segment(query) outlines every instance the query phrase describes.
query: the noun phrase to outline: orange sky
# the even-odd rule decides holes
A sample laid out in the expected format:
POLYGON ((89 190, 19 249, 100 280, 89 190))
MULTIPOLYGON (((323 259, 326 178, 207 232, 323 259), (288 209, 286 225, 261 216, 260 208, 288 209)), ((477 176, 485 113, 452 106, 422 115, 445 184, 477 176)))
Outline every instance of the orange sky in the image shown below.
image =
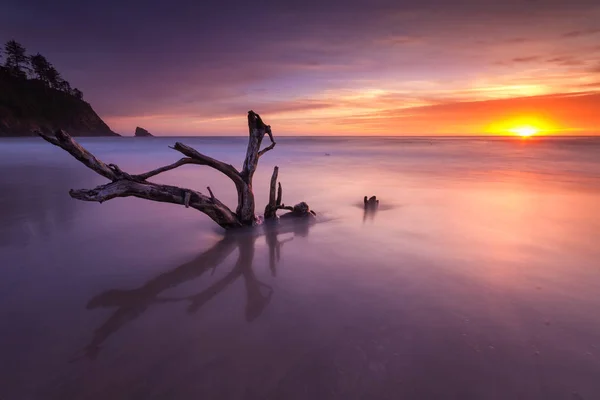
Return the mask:
POLYGON ((246 113, 250 108, 261 114, 277 135, 428 135, 507 134, 522 126, 538 129, 541 134, 583 135, 600 133, 600 2, 596 0, 351 0, 332 2, 317 0, 268 0, 259 6, 249 1, 185 2, 174 8, 170 3, 151 1, 144 7, 116 0, 106 0, 91 14, 87 5, 71 2, 68 7, 47 7, 47 1, 16 2, 0 14, 0 38, 18 38, 30 52, 42 51, 74 86, 83 90, 84 97, 115 132, 130 136, 138 125, 157 135, 246 135, 246 113), (255 15, 262 23, 248 26, 248 15, 255 15))
MULTIPOLYGON (((357 95, 356 99, 341 96, 326 103, 313 100, 299 101, 288 110, 284 109, 266 110, 263 114, 279 135, 483 135, 511 135, 514 129, 522 127, 532 127, 538 130, 537 135, 597 135, 600 131, 600 92, 593 91, 562 94, 556 94, 491 100, 442 102, 419 106, 404 106, 404 102, 397 101, 384 94, 357 95)), ((229 135, 245 132, 245 114, 241 114, 197 120, 193 117, 161 115, 153 116, 139 116, 111 121, 112 125, 127 124, 134 121, 144 126, 153 126, 156 131, 171 130, 178 126, 184 131, 188 126, 197 127, 198 132, 209 134, 213 132, 229 135)))

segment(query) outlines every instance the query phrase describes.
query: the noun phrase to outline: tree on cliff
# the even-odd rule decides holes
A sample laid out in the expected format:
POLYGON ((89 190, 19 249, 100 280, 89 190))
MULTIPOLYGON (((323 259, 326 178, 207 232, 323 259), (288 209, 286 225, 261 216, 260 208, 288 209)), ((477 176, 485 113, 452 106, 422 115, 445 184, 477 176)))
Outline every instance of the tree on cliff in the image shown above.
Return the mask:
POLYGON ((48 87, 65 92, 81 100, 83 99, 83 93, 79 90, 72 89, 70 83, 64 79, 55 67, 40 53, 30 56, 25 55, 26 50, 23 46, 14 40, 9 40, 4 47, 4 54, 6 55, 5 68, 10 74, 16 77, 27 79, 26 72, 30 72, 32 77, 40 81, 48 87))
POLYGON ((9 70, 12 75, 19 77, 26 78, 26 73, 29 69, 28 65, 28 57, 26 54, 26 49, 20 44, 14 40, 9 40, 4 47, 4 53, 6 57, 5 65, 9 70))
POLYGON ((49 85, 49 81, 48 72, 52 66, 44 56, 38 53, 30 57, 30 63, 34 76, 41 81, 48 85, 49 85))
POLYGON ((76 97, 77 99, 82 100, 83 100, 83 92, 77 88, 74 88, 72 91, 72 95, 76 97))
POLYGON ((48 80, 49 86, 55 89, 60 89, 60 85, 63 80, 63 79, 61 75, 56 69, 54 66, 50 65, 49 69, 47 70, 47 74, 46 76, 48 80))
POLYGON ((72 90, 69 82, 63 79, 60 79, 57 85, 57 88, 62 91, 64 92, 72 95, 72 90))
POLYGON ((35 77, 50 87, 63 91, 76 97, 81 99, 71 88, 70 83, 62 78, 60 73, 56 69, 44 56, 39 53, 30 57, 29 61, 35 77))

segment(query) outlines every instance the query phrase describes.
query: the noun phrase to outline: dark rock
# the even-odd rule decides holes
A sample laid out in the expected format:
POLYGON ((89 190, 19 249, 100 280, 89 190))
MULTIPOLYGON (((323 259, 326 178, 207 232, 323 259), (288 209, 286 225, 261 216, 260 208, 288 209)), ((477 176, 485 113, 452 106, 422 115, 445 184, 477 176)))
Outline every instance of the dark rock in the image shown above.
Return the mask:
POLYGON ((135 137, 152 137, 153 135, 151 134, 146 130, 140 127, 136 127, 135 133, 135 137))
POLYGON ((287 213, 282 215, 281 218, 316 218, 316 212, 312 211, 306 202, 301 202, 293 206, 293 210, 287 213))
POLYGON ((60 129, 67 131, 73 136, 120 136, 109 128, 105 122, 99 117, 88 103, 70 94, 47 87, 43 82, 33 79, 22 79, 8 74, 4 69, 0 68, 0 137, 13 136, 33 136, 32 132, 38 130, 46 133, 50 133, 60 129))
POLYGON ((379 205, 379 200, 377 200, 376 196, 371 196, 373 197, 369 198, 366 196, 364 196, 364 205, 365 209, 377 209, 379 205))

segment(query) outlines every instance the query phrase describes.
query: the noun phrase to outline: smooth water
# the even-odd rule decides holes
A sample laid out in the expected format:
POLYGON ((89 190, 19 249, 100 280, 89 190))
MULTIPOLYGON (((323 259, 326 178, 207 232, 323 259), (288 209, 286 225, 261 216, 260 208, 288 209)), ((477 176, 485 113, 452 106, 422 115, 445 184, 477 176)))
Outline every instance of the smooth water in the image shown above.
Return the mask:
MULTIPOLYGON (((105 181, 63 151, 38 139, 8 139, 0 141, 0 399, 598 399, 600 393, 600 139, 281 138, 276 148, 262 157, 254 182, 258 212, 265 206, 272 166, 279 165, 285 204, 306 200, 319 215, 320 223, 225 237, 211 219, 192 209, 131 198, 112 200, 103 204, 79 202, 68 197, 69 188, 90 188, 105 181), (382 205, 377 213, 365 215, 361 205, 364 195, 377 195, 382 205)), ((119 138, 79 140, 100 158, 134 174, 175 161, 180 154, 168 148, 177 138, 119 138)), ((157 181, 205 190, 208 185, 223 202, 235 208, 236 193, 228 178, 203 166, 186 166, 156 177, 157 181)), ((187 138, 179 139, 209 155, 239 166, 245 153, 245 138, 187 138)))

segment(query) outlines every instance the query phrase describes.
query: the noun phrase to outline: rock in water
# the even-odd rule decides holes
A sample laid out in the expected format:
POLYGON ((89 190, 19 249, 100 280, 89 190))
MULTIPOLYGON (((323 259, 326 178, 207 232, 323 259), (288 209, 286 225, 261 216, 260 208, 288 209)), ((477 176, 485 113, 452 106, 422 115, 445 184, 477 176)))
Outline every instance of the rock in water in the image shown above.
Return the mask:
POLYGON ((374 210, 372 209, 377 209, 379 205, 379 200, 375 197, 377 196, 371 196, 373 197, 369 198, 366 196, 364 196, 364 205, 365 209, 369 209, 374 210))
POLYGON ((310 210, 310 208, 306 202, 301 202, 293 206, 293 210, 281 216, 281 218, 313 218, 317 215, 314 211, 310 210))
POLYGON ((135 133, 135 137, 152 137, 153 135, 151 134, 146 130, 140 127, 136 127, 135 133))

